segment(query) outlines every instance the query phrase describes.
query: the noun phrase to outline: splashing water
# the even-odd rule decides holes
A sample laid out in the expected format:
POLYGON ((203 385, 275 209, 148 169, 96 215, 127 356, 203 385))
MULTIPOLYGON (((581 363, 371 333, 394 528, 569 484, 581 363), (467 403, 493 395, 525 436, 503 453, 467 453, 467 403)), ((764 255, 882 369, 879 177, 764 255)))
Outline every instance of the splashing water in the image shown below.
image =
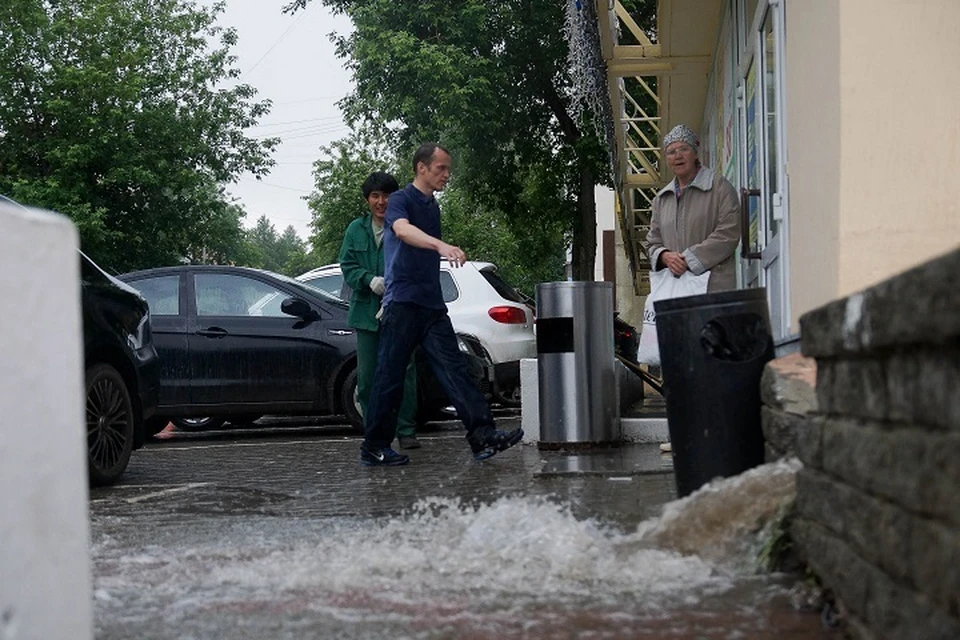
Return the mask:
POLYGON ((719 508, 723 504, 754 502, 771 487, 783 490, 796 467, 772 465, 726 490, 721 482, 667 507, 663 517, 647 521, 631 534, 595 520, 578 521, 567 506, 539 497, 507 497, 488 505, 474 506, 447 499, 424 499, 399 518, 335 518, 291 520, 256 517, 226 524, 222 518, 196 523, 187 530, 159 526, 141 553, 130 556, 105 532, 94 541, 97 620, 110 620, 109 628, 98 628, 98 638, 151 637, 307 638, 312 637, 374 638, 379 637, 455 638, 558 637, 662 638, 675 637, 792 637, 761 633, 773 623, 765 608, 786 589, 768 579, 756 579, 729 570, 740 563, 718 562, 721 554, 691 555, 696 548, 738 553, 745 547, 725 543, 756 527, 756 511, 719 508), (747 514, 727 527, 721 520, 737 510, 747 514), (748 589, 750 606, 744 607, 743 589, 748 589), (223 628, 239 628, 224 636, 223 628))
MULTIPOLYGON (((339 530, 317 547, 297 548, 285 558, 272 558, 257 572, 294 589, 317 584, 316 567, 323 567, 322 586, 336 590, 367 589, 373 592, 390 593, 397 598, 429 598, 454 592, 492 604, 505 597, 532 598, 603 597, 667 592, 714 584, 711 568, 695 558, 653 549, 621 552, 626 537, 593 521, 577 522, 566 508, 538 498, 504 498, 494 504, 473 509, 453 501, 429 499, 419 502, 408 516, 381 524, 368 523, 364 532, 339 530)), ((241 578, 247 567, 232 567, 221 572, 219 578, 230 581, 241 578)))
POLYGON ((638 538, 644 542, 686 554, 695 554, 717 566, 739 571, 750 571, 753 567, 757 552, 769 530, 775 523, 783 508, 794 500, 796 493, 796 475, 802 465, 795 457, 754 468, 734 477, 711 482, 685 498, 668 503, 660 517, 646 520, 638 527, 638 538))

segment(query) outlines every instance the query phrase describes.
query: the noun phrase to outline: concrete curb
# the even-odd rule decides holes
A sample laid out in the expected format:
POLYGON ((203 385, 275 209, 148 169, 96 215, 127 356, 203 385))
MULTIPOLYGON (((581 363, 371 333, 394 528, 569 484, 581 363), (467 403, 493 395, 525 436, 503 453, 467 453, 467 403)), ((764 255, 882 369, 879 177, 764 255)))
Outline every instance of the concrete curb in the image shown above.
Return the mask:
MULTIPOLYGON (((538 376, 537 359, 522 359, 521 364, 521 425, 524 430, 524 443, 538 443, 540 439, 538 376)), ((666 418, 620 418, 620 441, 634 443, 658 443, 669 442, 669 432, 666 418)), ((635 400, 632 394, 629 399, 635 400)), ((623 384, 622 378, 618 383, 623 384)))
POLYGON ((621 423, 621 439, 626 442, 637 443, 662 443, 670 441, 667 418, 622 418, 621 423))

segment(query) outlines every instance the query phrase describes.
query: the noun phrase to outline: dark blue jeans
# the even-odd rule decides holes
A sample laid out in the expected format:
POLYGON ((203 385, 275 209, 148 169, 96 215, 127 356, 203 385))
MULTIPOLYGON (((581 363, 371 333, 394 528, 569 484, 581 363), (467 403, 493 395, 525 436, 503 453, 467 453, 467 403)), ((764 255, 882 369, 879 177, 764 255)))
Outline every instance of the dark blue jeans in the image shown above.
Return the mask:
POLYGON ((429 309, 416 304, 393 302, 386 307, 382 318, 378 362, 365 419, 365 435, 364 446, 369 449, 378 449, 390 446, 396 433, 397 417, 403 393, 405 371, 415 347, 419 345, 426 356, 435 376, 466 426, 468 440, 476 433, 481 434, 496 427, 488 403, 468 375, 466 362, 458 347, 456 336, 446 310, 429 309))

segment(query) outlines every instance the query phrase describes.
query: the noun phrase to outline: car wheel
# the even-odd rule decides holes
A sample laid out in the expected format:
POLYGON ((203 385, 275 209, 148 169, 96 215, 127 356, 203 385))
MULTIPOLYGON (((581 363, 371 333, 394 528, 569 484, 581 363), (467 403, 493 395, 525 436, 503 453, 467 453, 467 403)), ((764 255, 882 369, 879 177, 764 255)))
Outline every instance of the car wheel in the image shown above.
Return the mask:
POLYGON ((245 427, 251 427, 255 421, 263 417, 261 414, 247 414, 245 415, 240 415, 229 418, 229 423, 234 426, 245 427))
POLYGON ((187 431, 192 431, 213 430, 222 426, 226 420, 222 418, 208 417, 201 417, 199 418, 174 418, 171 420, 177 428, 187 431))
POLYGON ((116 482, 127 467, 133 449, 135 430, 135 418, 133 404, 125 381, 116 369, 106 364, 97 364, 86 371, 86 420, 89 474, 92 485, 104 485, 116 482))
POLYGON ((521 389, 519 385, 500 391, 496 394, 496 398, 503 406, 515 408, 521 406, 521 389))
POLYGON ((341 405, 343 408, 343 412, 351 426, 357 431, 362 432, 364 428, 363 418, 358 393, 358 371, 355 369, 346 376, 340 394, 341 405))

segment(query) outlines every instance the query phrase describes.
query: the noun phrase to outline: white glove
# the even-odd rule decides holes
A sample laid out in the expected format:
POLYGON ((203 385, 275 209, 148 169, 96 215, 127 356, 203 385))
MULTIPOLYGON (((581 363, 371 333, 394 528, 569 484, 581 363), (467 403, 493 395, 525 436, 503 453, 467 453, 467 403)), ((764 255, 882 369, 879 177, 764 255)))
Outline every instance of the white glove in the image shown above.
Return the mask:
POLYGON ((369 287, 376 295, 381 296, 385 293, 385 281, 384 277, 380 276, 374 276, 369 283, 369 287))

